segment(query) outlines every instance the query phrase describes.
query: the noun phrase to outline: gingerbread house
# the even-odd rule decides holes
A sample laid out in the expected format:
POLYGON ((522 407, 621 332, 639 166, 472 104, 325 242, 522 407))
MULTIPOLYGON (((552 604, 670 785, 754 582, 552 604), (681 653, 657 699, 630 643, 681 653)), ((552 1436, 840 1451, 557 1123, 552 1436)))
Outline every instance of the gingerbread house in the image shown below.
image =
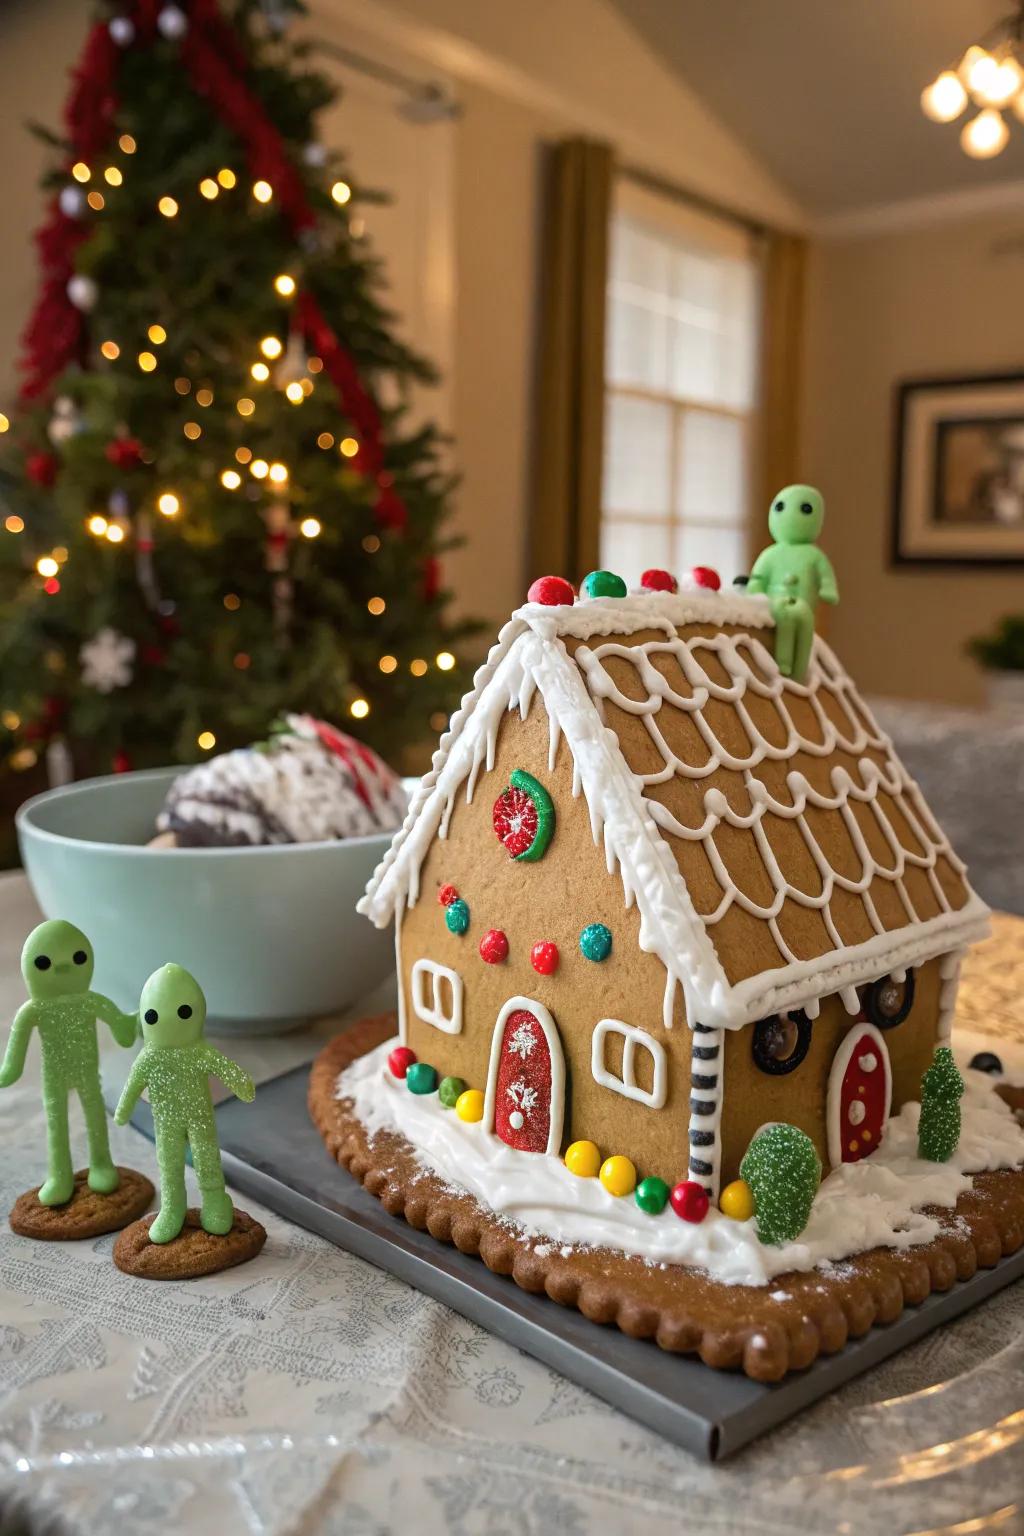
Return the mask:
POLYGON ((830 647, 817 637, 805 682, 784 679, 774 661, 771 607, 765 598, 710 592, 602 597, 560 606, 525 605, 507 623, 446 733, 401 829, 359 906, 380 927, 395 919, 401 1037, 423 1062, 484 1092, 483 1126, 515 1149, 556 1156, 583 1140, 670 1184, 698 1180, 713 1197, 735 1174, 752 1137, 768 1123, 786 1121, 811 1136, 825 1168, 867 1156, 877 1147, 887 1118, 920 1093, 921 1076, 950 1029, 961 950, 985 932, 986 909, 968 885, 958 858, 830 647))

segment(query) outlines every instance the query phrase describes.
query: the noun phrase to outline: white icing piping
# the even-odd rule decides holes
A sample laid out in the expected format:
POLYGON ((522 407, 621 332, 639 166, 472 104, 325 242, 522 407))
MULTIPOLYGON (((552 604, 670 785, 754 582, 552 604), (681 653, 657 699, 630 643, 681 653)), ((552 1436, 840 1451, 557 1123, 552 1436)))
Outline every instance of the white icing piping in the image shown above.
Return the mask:
POLYGON ((721 1141, 720 1126, 724 1094, 724 1035, 722 1030, 696 1024, 692 1034, 690 1098, 690 1112, 688 1126, 689 1160, 689 1177, 704 1186, 713 1202, 717 1200, 719 1190, 721 1141))
POLYGON ((940 983, 939 1000, 938 1039, 940 1044, 948 1044, 951 1035, 960 976, 961 964, 964 952, 961 948, 942 956, 939 969, 940 983))

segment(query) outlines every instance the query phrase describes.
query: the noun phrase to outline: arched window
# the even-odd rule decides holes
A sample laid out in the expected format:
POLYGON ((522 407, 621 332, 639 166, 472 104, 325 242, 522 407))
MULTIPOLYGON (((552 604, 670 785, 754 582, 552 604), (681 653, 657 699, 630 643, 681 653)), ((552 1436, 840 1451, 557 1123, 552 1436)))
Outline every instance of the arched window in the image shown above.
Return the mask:
POLYGON ((412 1008, 419 1019, 448 1034, 459 1034, 463 1026, 463 981, 457 972, 439 963, 421 958, 413 964, 411 979, 412 1008))
POLYGON ((595 1027, 592 1044, 592 1073, 596 1082, 630 1099, 654 1108, 662 1108, 667 1095, 667 1059, 663 1046, 643 1030, 614 1019, 603 1019, 595 1027), (641 1066, 642 1082, 637 1079, 637 1054, 638 1050, 650 1059, 641 1066), (615 1052, 613 1042, 619 1042, 619 1051, 615 1052), (620 1061, 615 1060, 620 1051, 620 1061))

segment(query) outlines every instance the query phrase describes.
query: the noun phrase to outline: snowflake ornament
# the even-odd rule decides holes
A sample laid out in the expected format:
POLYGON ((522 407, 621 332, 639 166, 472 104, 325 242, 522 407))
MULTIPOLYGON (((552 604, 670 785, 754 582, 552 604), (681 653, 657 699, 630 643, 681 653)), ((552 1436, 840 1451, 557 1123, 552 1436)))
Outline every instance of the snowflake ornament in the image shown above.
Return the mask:
POLYGON ((94 688, 100 693, 107 694, 118 688, 127 686, 132 680, 136 646, 134 641, 109 627, 104 627, 80 647, 79 656, 82 666, 82 680, 86 686, 94 688))
POLYGON ((519 1055, 522 1060, 526 1060, 532 1053, 536 1045, 536 1039, 530 1024, 525 1020, 518 1023, 509 1039, 508 1046, 509 1051, 519 1055))

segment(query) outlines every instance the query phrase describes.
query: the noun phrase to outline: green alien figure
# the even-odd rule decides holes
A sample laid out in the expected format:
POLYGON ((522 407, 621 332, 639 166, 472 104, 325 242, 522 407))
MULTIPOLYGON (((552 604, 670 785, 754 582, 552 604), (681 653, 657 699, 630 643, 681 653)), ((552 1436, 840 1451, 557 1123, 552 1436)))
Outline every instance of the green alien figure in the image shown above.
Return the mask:
POLYGON ((234 1207, 225 1188, 208 1078, 215 1075, 244 1102, 251 1102, 256 1094, 252 1078, 238 1065, 209 1045, 203 1036, 207 1003, 198 982, 180 965, 166 964, 151 975, 142 990, 139 1009, 144 1046, 134 1061, 115 1113, 116 1123, 126 1123, 143 1090, 147 1089, 154 1122, 160 1179, 160 1208, 148 1231, 151 1243, 168 1243, 178 1236, 185 1222, 187 1203, 185 1176, 186 1141, 190 1149, 201 1193, 201 1225, 208 1233, 222 1235, 232 1230, 234 1207))
POLYGON ((20 962, 29 997, 15 1017, 0 1072, 0 1088, 13 1084, 23 1071, 31 1030, 37 1028, 41 1042, 43 1101, 47 1120, 48 1176, 38 1193, 39 1202, 50 1207, 69 1202, 75 1186, 71 1155, 68 1112, 70 1094, 77 1091, 85 1116, 89 1150, 88 1187, 99 1194, 112 1194, 119 1186, 119 1175, 111 1159, 99 1069, 96 1020, 103 1019, 120 1045, 130 1047, 136 1035, 136 1015, 122 1013, 110 999, 89 989, 95 963, 91 943, 78 928, 63 920, 48 920, 37 926, 25 941, 20 962))
POLYGON ((824 523, 825 501, 818 489, 804 485, 790 485, 774 496, 769 515, 769 530, 774 541, 756 559, 747 588, 749 593, 764 593, 769 597, 777 626, 776 657, 781 673, 801 682, 805 676, 813 644, 815 612, 819 600, 835 605, 840 599, 832 564, 816 543, 824 523))

